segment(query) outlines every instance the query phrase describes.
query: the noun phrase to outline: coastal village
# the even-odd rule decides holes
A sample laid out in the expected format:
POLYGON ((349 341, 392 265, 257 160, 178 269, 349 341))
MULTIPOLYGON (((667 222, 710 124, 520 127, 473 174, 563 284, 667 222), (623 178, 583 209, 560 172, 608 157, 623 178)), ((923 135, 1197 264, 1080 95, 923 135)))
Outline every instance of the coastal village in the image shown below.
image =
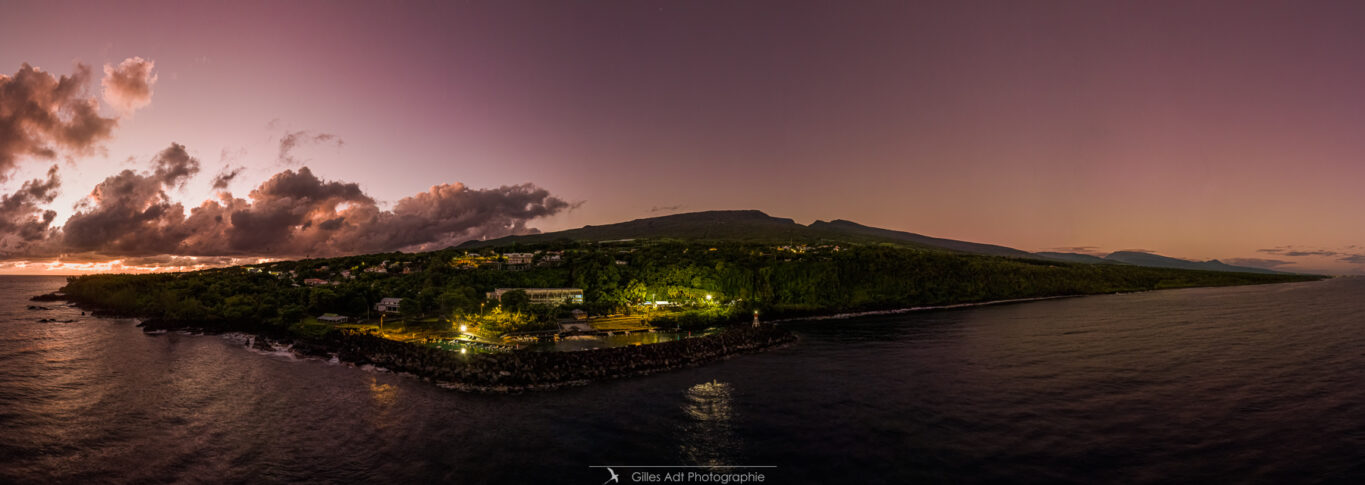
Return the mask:
MULTIPOLYGON (((598 348, 603 346, 640 345, 710 334, 713 330, 658 325, 659 319, 685 311, 734 305, 735 300, 723 300, 711 291, 694 298, 669 300, 653 295, 612 308, 610 312, 591 312, 585 304, 585 289, 569 287, 499 287, 478 295, 478 311, 424 311, 414 297, 382 295, 362 312, 328 312, 304 316, 292 327, 304 333, 319 333, 334 329, 360 332, 392 340, 428 345, 462 353, 526 349, 553 350, 598 348)), ((564 263, 564 250, 536 250, 528 252, 465 252, 448 260, 418 264, 411 261, 382 260, 375 264, 363 263, 343 268, 324 263, 309 269, 284 269, 271 264, 246 267, 249 273, 265 273, 296 288, 322 289, 424 271, 432 264, 441 264, 460 272, 519 272, 540 268, 556 268, 564 263)), ((781 245, 770 248, 773 254, 797 255, 840 251, 838 246, 781 245)), ((618 248, 609 264, 616 267, 629 267, 635 247, 618 248)), ((627 239, 616 244, 633 242, 627 239)))

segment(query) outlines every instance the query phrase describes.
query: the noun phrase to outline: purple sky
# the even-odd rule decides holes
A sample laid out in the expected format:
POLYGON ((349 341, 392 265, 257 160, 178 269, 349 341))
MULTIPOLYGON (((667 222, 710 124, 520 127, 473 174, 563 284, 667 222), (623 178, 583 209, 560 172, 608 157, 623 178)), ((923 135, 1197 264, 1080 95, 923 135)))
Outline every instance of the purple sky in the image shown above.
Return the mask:
MULTIPOLYGON (((572 206, 525 223, 547 231, 694 210, 752 208, 801 221, 842 218, 877 226, 1032 250, 1083 246, 1094 252, 1139 248, 1174 256, 1276 266, 1280 269, 1361 272, 1365 239, 1359 208, 1365 205, 1365 95, 1365 4, 1357 2, 837 2, 336 2, 202 3, 9 2, 0 16, 0 74, 14 76, 25 62, 56 76, 72 74, 78 62, 92 67, 91 96, 98 97, 102 68, 136 56, 155 62, 151 102, 133 111, 99 104, 118 124, 93 153, 59 155, 60 192, 49 205, 60 228, 96 185, 123 169, 142 171, 173 142, 182 144, 203 168, 165 195, 189 209, 215 196, 210 181, 225 167, 245 167, 226 189, 240 199, 282 170, 306 166, 323 181, 355 182, 383 210, 436 184, 461 183, 474 190, 530 183, 572 206), (281 162, 280 139, 298 131, 302 142, 281 162)), ((53 160, 20 157, 0 195, 43 176, 53 160)))

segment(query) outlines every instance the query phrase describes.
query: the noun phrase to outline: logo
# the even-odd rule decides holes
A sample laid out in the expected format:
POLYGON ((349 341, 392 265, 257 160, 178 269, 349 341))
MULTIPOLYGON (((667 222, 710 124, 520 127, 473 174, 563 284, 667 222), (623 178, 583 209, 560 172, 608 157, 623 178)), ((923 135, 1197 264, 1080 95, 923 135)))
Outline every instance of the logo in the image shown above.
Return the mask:
POLYGON ((612 468, 608 467, 605 469, 610 473, 610 477, 607 481, 602 484, 605 485, 608 483, 619 483, 619 476, 612 468))

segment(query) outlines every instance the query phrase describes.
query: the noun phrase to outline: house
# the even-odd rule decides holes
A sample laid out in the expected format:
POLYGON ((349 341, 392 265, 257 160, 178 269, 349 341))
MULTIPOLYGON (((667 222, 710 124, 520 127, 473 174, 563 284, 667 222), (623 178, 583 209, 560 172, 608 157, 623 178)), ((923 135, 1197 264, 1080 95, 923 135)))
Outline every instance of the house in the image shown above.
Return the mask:
POLYGON ((325 285, 329 283, 327 280, 316 278, 308 278, 303 280, 304 285, 312 286, 325 285))
POLYGON ((534 253, 505 253, 501 255, 507 260, 507 265, 527 265, 531 264, 534 257, 534 253))
POLYGON ((382 266, 373 266, 365 268, 364 272, 371 273, 386 273, 388 272, 386 268, 382 266))
POLYGON ((562 251, 547 251, 541 256, 539 264, 541 266, 558 266, 562 261, 562 251))
POLYGON ((389 312, 398 312, 401 304, 402 298, 395 298, 389 297, 387 298, 382 298, 380 302, 375 305, 375 310, 382 313, 389 312))
POLYGON ((571 311, 572 318, 575 320, 586 320, 588 316, 584 310, 579 309, 575 309, 571 311))
POLYGON ((345 323, 349 321, 349 317, 343 316, 333 313, 327 313, 323 315, 318 317, 317 320, 321 322, 336 323, 345 323))
POLYGON ((509 292, 519 290, 525 292, 533 304, 559 305, 566 303, 583 303, 583 290, 576 288, 499 288, 486 294, 488 299, 501 301, 502 296, 509 292))

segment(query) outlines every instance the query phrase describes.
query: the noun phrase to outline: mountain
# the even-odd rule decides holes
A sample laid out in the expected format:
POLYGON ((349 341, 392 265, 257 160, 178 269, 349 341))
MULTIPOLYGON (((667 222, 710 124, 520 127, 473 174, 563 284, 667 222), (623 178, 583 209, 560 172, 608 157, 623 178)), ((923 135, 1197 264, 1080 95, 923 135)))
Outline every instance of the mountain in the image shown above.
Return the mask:
POLYGON ((890 243, 907 246, 979 254, 1029 258, 1031 253, 1007 247, 930 237, 917 234, 872 227, 845 220, 817 221, 809 225, 798 224, 793 219, 773 217, 759 210, 726 210, 687 213, 640 219, 625 222, 545 233, 466 242, 458 247, 465 248, 542 243, 565 239, 579 241, 606 241, 630 239, 664 238, 701 241, 714 240, 787 244, 792 243, 890 243))
POLYGON ((1085 254, 1065 252, 1038 252, 1033 253, 1035 256, 1058 261, 1075 263, 1098 264, 1127 264, 1114 260, 1110 260, 1097 256, 1085 254))
POLYGON ((1134 251, 1119 251, 1110 254, 1104 258, 1105 260, 1141 266, 1182 269, 1233 272, 1274 274, 1285 274, 1287 273, 1261 268, 1228 265, 1217 260, 1199 262, 1168 257, 1150 253, 1134 251))
POLYGON ((693 241, 730 241, 779 244, 853 243, 864 244, 890 243, 905 246, 975 254, 1090 264, 1126 264, 1151 267, 1253 273, 1284 274, 1273 270, 1228 265, 1215 260, 1201 262, 1185 260, 1136 251, 1119 251, 1103 257, 1075 253, 1053 252, 1032 253, 1004 246, 932 237, 908 232, 873 227, 846 220, 816 221, 809 225, 797 224, 793 219, 774 217, 757 210, 722 210, 676 214, 554 232, 469 241, 457 246, 463 248, 536 244, 562 240, 585 241, 609 241, 633 239, 675 239, 693 241))
POLYGON ((1000 256, 1032 258, 1036 257, 1031 253, 1003 246, 931 237, 913 233, 871 227, 840 219, 829 222, 817 221, 808 226, 813 229, 839 234, 861 235, 872 238, 951 250, 961 252, 1000 256))

